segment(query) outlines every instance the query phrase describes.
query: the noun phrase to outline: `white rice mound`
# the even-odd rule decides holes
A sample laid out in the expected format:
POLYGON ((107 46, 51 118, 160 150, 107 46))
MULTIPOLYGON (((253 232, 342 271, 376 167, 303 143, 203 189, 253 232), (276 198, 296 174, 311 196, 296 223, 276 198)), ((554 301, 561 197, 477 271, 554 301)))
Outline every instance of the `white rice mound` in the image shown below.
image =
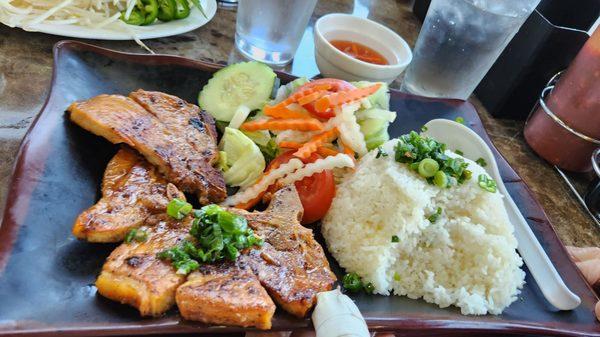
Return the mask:
MULTIPOLYGON (((444 189, 429 184, 405 164, 395 162, 393 154, 394 139, 385 145, 390 156, 376 158, 377 151, 373 151, 362 158, 355 171, 347 176, 339 186, 331 207, 322 224, 322 232, 330 252, 347 272, 356 272, 366 283, 371 281, 377 294, 407 296, 413 299, 422 298, 443 308, 452 305, 460 307, 462 314, 499 314, 516 299, 524 283, 525 274, 520 268, 523 263, 516 251, 517 242, 500 193, 491 193, 479 187, 477 181, 479 174, 485 174, 485 170, 474 162, 465 158, 473 174, 471 179, 463 184, 444 189), (432 223, 427 219, 438 207, 443 210, 438 220, 432 223), (399 237, 399 242, 393 243, 391 238, 395 235, 399 237)), ((459 156, 448 151, 449 156, 459 156)))

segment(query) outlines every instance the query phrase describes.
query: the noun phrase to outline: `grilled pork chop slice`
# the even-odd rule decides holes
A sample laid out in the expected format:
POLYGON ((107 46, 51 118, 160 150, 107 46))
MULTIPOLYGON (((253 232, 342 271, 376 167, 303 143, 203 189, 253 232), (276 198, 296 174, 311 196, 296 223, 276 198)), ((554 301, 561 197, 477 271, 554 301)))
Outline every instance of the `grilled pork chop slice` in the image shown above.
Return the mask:
POLYGON ((124 147, 109 161, 104 174, 102 184, 102 198, 93 206, 81 213, 75 221, 72 232, 78 238, 93 242, 119 242, 123 240, 130 229, 140 227, 150 214, 164 213, 170 200, 174 198, 180 198, 185 200, 185 196, 173 185, 164 180, 153 166, 130 148, 124 147))
POLYGON ((275 305, 252 271, 241 268, 231 261, 215 265, 204 265, 197 271, 189 275, 187 281, 177 289, 176 302, 182 316, 188 320, 200 321, 208 324, 231 325, 246 327, 255 327, 261 329, 270 329, 272 317, 276 309, 275 305))
POLYGON ((101 95, 82 102, 75 102, 68 108, 71 120, 83 128, 114 143, 125 143, 138 151, 151 163, 155 165, 166 178, 184 192, 196 193, 201 203, 220 202, 226 197, 225 183, 221 173, 212 166, 217 159, 216 131, 214 133, 214 121, 207 115, 196 107, 181 100, 177 101, 171 96, 160 93, 147 94, 140 90, 132 94, 142 105, 132 98, 116 95, 101 95), (171 116, 174 114, 181 114, 181 116, 171 116))
POLYGON ((147 227, 140 227, 148 232, 148 239, 144 242, 123 243, 112 252, 103 266, 101 273, 96 281, 96 286, 100 294, 108 298, 137 308, 142 316, 158 316, 167 311, 175 302, 175 294, 177 289, 185 280, 187 276, 178 274, 169 261, 160 260, 157 256, 158 253, 177 245, 188 237, 188 233, 193 219, 188 217, 180 221, 172 219, 165 215, 155 215, 146 220, 147 227))
POLYGON ((237 209, 230 210, 244 216, 255 233, 263 238, 265 242, 261 249, 253 249, 238 258, 238 263, 242 268, 247 266, 251 268, 277 304, 290 313, 299 317, 305 317, 316 302, 316 293, 331 290, 336 279, 330 268, 322 248, 314 238, 312 230, 304 227, 299 223, 302 217, 303 209, 295 187, 287 186, 275 193, 269 207, 263 212, 248 212, 237 209))

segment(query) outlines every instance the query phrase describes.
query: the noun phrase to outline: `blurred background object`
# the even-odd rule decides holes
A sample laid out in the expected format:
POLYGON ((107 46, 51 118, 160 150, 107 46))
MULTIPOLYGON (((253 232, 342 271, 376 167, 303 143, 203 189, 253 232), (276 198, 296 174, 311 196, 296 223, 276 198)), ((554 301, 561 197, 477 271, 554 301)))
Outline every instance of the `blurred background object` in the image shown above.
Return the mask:
POLYGON ((524 131, 525 139, 535 152, 552 164, 569 171, 586 172, 592 170, 592 163, 590 159, 593 151, 600 146, 600 30, 597 29, 580 51, 564 73, 557 78, 556 83, 551 83, 545 88, 538 105, 531 117, 527 122, 524 131))
POLYGON ((235 44, 238 50, 247 57, 269 64, 279 66, 287 64, 291 61, 302 38, 305 29, 316 5, 317 0, 244 0, 238 3, 235 39, 235 44))
MULTIPOLYGON (((598 19, 600 12, 600 0, 563 1, 559 0, 542 0, 501 54, 475 90, 477 96, 494 117, 517 119, 525 120, 549 79, 558 72, 566 68, 589 37, 588 31, 598 19)), ((429 6, 430 0, 416 0, 413 7, 414 14, 422 20, 429 6)))
POLYGON ((401 89, 406 92, 427 97, 452 98, 464 100, 468 98, 508 43, 538 4, 540 0, 432 0, 430 5, 413 52, 414 56, 412 64, 408 67, 401 89))

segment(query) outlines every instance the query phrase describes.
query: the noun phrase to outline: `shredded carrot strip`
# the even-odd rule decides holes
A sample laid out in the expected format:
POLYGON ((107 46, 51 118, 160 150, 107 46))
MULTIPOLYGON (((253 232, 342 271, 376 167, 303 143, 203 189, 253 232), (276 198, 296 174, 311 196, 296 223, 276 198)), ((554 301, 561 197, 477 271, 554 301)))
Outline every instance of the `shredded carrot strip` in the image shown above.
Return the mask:
POLYGON ((332 156, 339 154, 340 152, 325 146, 319 146, 317 149, 317 153, 323 157, 332 156))
POLYGON ((329 92, 325 90, 321 90, 310 94, 298 99, 297 103, 302 106, 310 103, 313 102, 329 93, 329 92))
POLYGON ((310 131, 319 131, 323 129, 323 124, 318 120, 314 118, 307 118, 305 119, 276 119, 260 120, 247 122, 241 125, 240 129, 246 131, 271 130, 287 130, 310 131))
POLYGON ((350 147, 345 144, 341 138, 337 140, 340 146, 341 145, 343 153, 348 155, 352 158, 354 159, 355 153, 350 147))
POLYGON ((288 106, 288 105, 296 102, 303 97, 312 94, 316 92, 321 91, 327 90, 331 88, 331 84, 319 84, 306 89, 307 90, 298 91, 292 94, 281 102, 271 106, 268 105, 264 107, 263 111, 267 114, 274 109, 276 109, 288 106))
POLYGON ((316 111, 320 112, 324 112, 333 107, 339 106, 343 104, 358 100, 366 97, 376 92, 380 88, 381 84, 378 83, 371 86, 362 88, 354 89, 349 91, 345 91, 333 93, 322 97, 316 101, 315 106, 316 111))
POLYGON ((286 107, 276 107, 278 108, 274 108, 267 110, 269 111, 265 111, 265 115, 269 116, 270 117, 281 119, 304 119, 311 118, 311 116, 300 111, 298 111, 292 110, 286 107))
POLYGON ((346 91, 355 87, 347 82, 342 80, 329 78, 322 78, 320 79, 314 80, 307 83, 298 88, 298 91, 305 90, 309 88, 312 88, 319 85, 328 84, 332 87, 326 90, 334 92, 342 91, 346 91))
POLYGON ((303 145, 302 143, 290 141, 283 141, 278 144, 280 148, 298 149, 302 147, 303 145))
POLYGON ((333 141, 338 136, 337 127, 332 129, 324 132, 314 136, 311 140, 304 144, 294 153, 294 156, 305 159, 310 157, 311 154, 317 151, 318 147, 333 141))

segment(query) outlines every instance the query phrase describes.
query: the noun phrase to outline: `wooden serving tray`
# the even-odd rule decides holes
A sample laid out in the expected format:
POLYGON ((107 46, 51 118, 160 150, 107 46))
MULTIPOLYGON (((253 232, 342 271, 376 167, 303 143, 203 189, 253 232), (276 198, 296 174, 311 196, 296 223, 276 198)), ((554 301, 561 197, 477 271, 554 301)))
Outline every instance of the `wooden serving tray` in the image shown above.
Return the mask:
MULTIPOLYGON (((52 87, 45 105, 28 132, 21 146, 16 163, 0 232, 0 335, 73 336, 165 334, 203 332, 212 334, 245 331, 234 327, 211 327, 195 322, 182 321, 176 309, 159 318, 143 318, 133 309, 98 296, 93 284, 104 260, 116 245, 80 242, 71 235, 70 230, 75 217, 99 198, 99 187, 104 168, 118 148, 70 123, 63 113, 70 103, 104 93, 126 94, 138 88, 163 91, 194 102, 200 89, 220 66, 173 56, 125 54, 73 41, 62 41, 55 46, 52 87)), ((514 334, 570 336, 600 336, 600 326, 592 311, 598 299, 569 258, 542 209, 524 183, 492 146, 507 188, 566 283, 582 300, 582 305, 574 311, 555 312, 545 300, 527 270, 526 284, 518 300, 499 316, 462 316, 457 308, 441 309, 424 301, 395 296, 357 295, 353 297, 372 330, 399 330, 403 336, 490 334, 514 334)), ((417 129, 431 119, 463 117, 472 129, 491 143, 473 106, 463 101, 426 99, 391 91, 391 108, 399 114, 390 131, 393 137, 417 129)), ((311 327, 310 319, 297 319, 278 309, 273 321, 273 330, 307 329, 311 327)), ((278 74, 284 82, 291 80, 292 75, 278 74)), ((339 275, 343 273, 332 259, 333 270, 339 275)))

